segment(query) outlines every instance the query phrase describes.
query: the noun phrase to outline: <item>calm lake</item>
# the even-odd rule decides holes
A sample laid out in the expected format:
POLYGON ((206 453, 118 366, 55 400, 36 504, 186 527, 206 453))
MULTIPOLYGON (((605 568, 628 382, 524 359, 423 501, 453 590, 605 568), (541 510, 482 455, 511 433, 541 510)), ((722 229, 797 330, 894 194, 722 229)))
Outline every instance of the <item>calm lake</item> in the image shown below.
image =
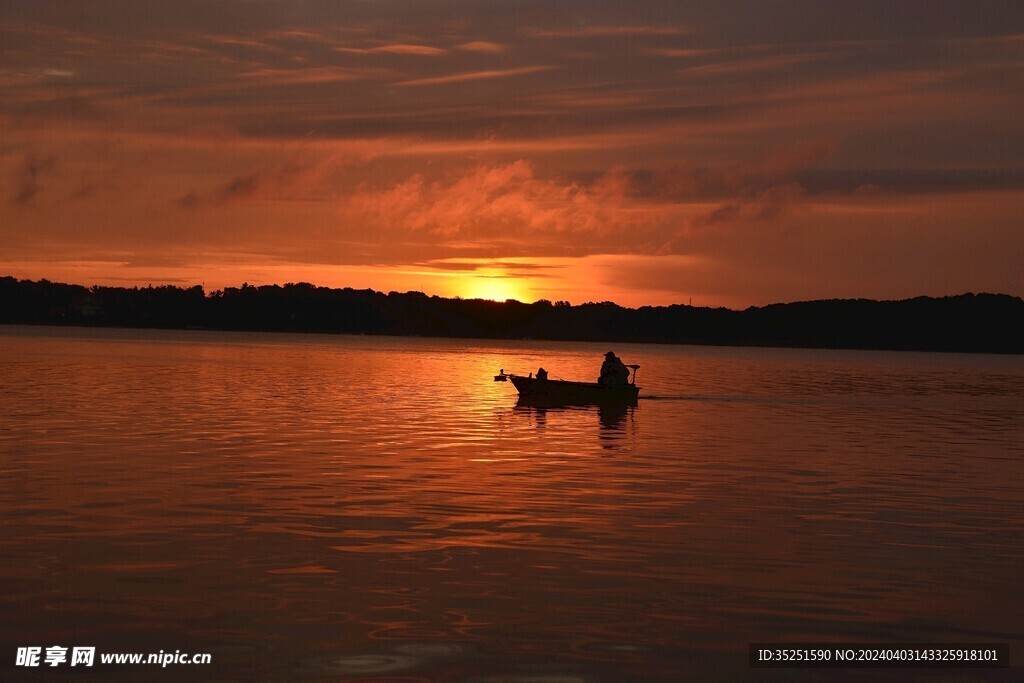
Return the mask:
POLYGON ((1020 670, 771 670, 748 668, 747 644, 766 641, 1009 642, 1014 665, 1024 665, 1024 358, 980 355, 725 348, 0 326, 0 631, 3 680, 434 681, 569 683, 632 681, 884 680, 1019 681, 1020 670), (514 387, 491 379, 500 370, 525 374, 543 365, 553 377, 594 381, 608 348, 639 369, 640 405, 627 409, 517 407, 514 387), (18 646, 95 646, 98 652, 211 652, 207 666, 15 667, 18 646))

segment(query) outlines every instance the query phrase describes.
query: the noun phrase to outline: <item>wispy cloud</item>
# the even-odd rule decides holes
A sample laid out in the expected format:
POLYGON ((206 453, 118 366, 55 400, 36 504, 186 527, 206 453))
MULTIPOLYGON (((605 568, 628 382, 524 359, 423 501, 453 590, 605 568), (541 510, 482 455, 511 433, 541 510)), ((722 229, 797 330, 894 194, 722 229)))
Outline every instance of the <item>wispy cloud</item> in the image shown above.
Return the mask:
POLYGON ((557 67, 547 65, 535 66, 466 72, 448 75, 408 80, 395 83, 393 85, 406 87, 411 86, 428 86, 473 81, 506 78, 550 71, 557 67))
POLYGON ((650 47, 639 49, 639 53, 645 55, 670 58, 691 58, 705 56, 717 52, 711 49, 686 48, 650 47))
POLYGON ((265 40, 260 40, 254 37, 239 35, 207 34, 202 34, 199 38, 203 43, 216 45, 255 48, 262 50, 269 50, 278 51, 281 49, 265 40))
POLYGON ((387 54, 404 55, 427 56, 436 56, 445 54, 447 50, 440 48, 431 46, 415 44, 390 44, 367 48, 337 47, 333 49, 337 52, 356 54, 387 54))
POLYGON ((733 74, 741 74, 784 69, 795 65, 813 62, 833 57, 835 53, 823 52, 801 54, 790 54, 720 62, 693 66, 681 69, 679 73, 690 75, 719 76, 733 74))
POLYGON ((456 45, 459 50, 482 53, 489 53, 493 54, 505 52, 507 48, 502 44, 494 42, 481 40, 476 40, 456 45))
POLYGON ((243 73, 242 77, 264 84, 285 85, 297 85, 318 84, 343 81, 349 81, 383 73, 380 69, 369 70, 327 66, 318 67, 283 69, 265 68, 243 73))
POLYGON ((543 38, 593 38, 639 36, 677 36, 692 33, 691 29, 682 26, 662 25, 588 25, 577 27, 566 27, 552 28, 535 26, 522 28, 522 32, 525 36, 543 38))
POLYGON ((73 78, 76 74, 75 70, 67 69, 63 69, 47 68, 42 70, 42 74, 49 77, 66 79, 67 78, 73 78))

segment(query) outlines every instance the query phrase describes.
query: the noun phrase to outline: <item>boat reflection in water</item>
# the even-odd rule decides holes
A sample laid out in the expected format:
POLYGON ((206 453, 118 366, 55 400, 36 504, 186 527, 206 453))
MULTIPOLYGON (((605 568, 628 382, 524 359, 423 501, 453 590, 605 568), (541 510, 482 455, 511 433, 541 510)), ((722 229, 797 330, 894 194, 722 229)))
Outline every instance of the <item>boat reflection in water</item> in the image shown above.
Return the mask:
MULTIPOLYGON (((548 417, 564 416, 573 421, 573 416, 597 415, 599 427, 597 436, 601 446, 606 449, 615 450, 622 448, 625 444, 628 436, 634 436, 633 421, 636 405, 623 403, 598 405, 576 404, 559 404, 546 401, 538 403, 520 396, 513 409, 515 414, 532 419, 538 430, 545 430, 548 425, 548 417)), ((574 420, 576 428, 581 427, 580 420, 574 420)))

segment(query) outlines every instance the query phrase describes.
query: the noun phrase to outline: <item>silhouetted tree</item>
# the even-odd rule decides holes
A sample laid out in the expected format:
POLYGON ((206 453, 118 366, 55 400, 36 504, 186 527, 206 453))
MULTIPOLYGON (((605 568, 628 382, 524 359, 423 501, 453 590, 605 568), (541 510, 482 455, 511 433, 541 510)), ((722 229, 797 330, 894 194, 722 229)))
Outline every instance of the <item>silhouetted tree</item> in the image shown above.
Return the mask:
POLYGON ((809 301, 749 308, 743 311, 682 305, 626 309, 608 301, 572 306, 566 301, 525 303, 510 299, 504 302, 431 296, 418 292, 380 294, 372 290, 330 289, 308 283, 231 287, 206 294, 201 286, 93 287, 0 277, 0 323, 63 324, 169 328, 198 328, 465 337, 646 342, 1024 353, 1024 300, 1000 294, 968 294, 939 298, 922 297, 900 301, 843 300, 809 301))

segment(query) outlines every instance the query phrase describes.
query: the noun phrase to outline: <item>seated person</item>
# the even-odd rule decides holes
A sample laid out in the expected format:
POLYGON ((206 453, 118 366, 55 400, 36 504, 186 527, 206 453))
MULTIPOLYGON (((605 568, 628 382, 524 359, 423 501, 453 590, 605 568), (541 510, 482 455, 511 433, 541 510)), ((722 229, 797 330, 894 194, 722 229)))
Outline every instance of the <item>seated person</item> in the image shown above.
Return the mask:
POLYGON ((608 352, 605 356, 605 360, 602 365, 598 383, 603 386, 620 386, 628 384, 629 371, 623 362, 612 352, 608 352))
POLYGON ((546 370, 542 367, 537 370, 536 377, 539 380, 548 380, 548 374, 546 370))

